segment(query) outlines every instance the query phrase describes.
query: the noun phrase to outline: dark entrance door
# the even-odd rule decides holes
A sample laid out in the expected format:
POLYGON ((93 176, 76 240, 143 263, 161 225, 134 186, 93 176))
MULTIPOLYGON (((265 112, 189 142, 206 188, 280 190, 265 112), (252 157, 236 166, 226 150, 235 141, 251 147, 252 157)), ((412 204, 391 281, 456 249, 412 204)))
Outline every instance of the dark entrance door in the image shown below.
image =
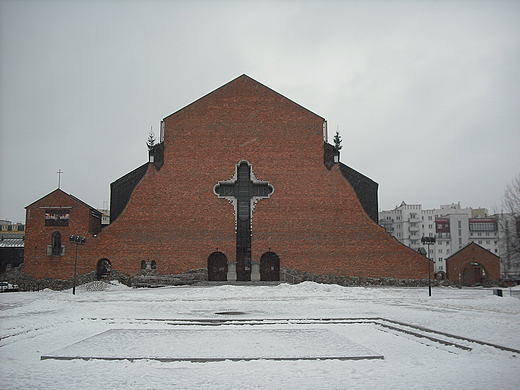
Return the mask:
POLYGON ((228 272, 227 263, 228 261, 226 255, 221 252, 213 252, 208 258, 208 281, 227 281, 227 270, 228 272))
POLYGON ((272 252, 267 252, 262 255, 260 262, 260 275, 261 281, 280 281, 280 261, 279 257, 276 253, 272 252))
POLYGON ((462 277, 462 283, 465 284, 471 285, 476 284, 481 282, 483 278, 482 269, 482 268, 475 266, 468 266, 463 270, 462 277))
POLYGON ((98 280, 105 278, 110 274, 111 270, 111 264, 109 260, 105 258, 102 259, 97 262, 96 272, 96 276, 98 280))

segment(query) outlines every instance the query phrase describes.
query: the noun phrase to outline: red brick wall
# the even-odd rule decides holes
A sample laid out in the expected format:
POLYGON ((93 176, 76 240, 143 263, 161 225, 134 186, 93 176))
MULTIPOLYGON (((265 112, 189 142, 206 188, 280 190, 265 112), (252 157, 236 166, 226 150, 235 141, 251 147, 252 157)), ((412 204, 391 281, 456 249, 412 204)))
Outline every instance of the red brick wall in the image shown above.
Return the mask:
POLYGON ((282 267, 295 268, 315 273, 405 278, 424 278, 426 273, 423 258, 396 241, 364 213, 351 187, 336 166, 329 172, 323 163, 323 119, 246 76, 242 76, 165 119, 165 164, 159 172, 152 165, 136 188, 127 207, 116 221, 102 232, 97 240, 99 251, 97 256, 109 258, 114 268, 133 274, 139 271, 141 260, 156 260, 160 273, 176 273, 191 269, 206 267, 209 254, 218 249, 227 255, 229 260, 235 260, 235 220, 233 207, 227 200, 218 198, 212 191, 217 182, 232 178, 238 161, 245 159, 249 161, 257 178, 271 183, 275 188, 271 198, 258 201, 253 216, 253 260, 259 260, 262 254, 270 249, 280 255, 282 267))
POLYGON ((275 189, 270 199, 262 199, 257 203, 253 216, 252 261, 258 261, 263 253, 271 250, 280 256, 281 266, 315 273, 373 277, 424 278, 427 274, 424 258, 395 240, 365 214, 352 188, 336 166, 330 172, 323 164, 323 119, 246 76, 241 76, 165 119, 164 166, 158 172, 152 164, 136 188, 126 208, 116 220, 83 248, 86 255, 80 262, 82 271, 94 270, 98 260, 108 257, 114 269, 134 275, 140 271, 141 260, 156 261, 158 273, 168 274, 206 267, 208 256, 218 248, 231 261, 235 260, 235 218, 232 204, 214 195, 213 188, 219 181, 231 179, 235 172, 235 165, 242 159, 248 160, 257 179, 271 182, 275 189))
POLYGON ((477 267, 485 269, 487 280, 498 280, 500 277, 500 258, 477 244, 471 243, 450 257, 446 260, 447 266, 447 278, 453 282, 461 281, 463 272, 466 267, 477 267), (478 265, 472 266, 471 263, 478 263, 478 265))
POLYGON ((78 266, 77 271, 80 275, 96 269, 97 260, 88 254, 92 234, 89 233, 92 225, 90 207, 76 200, 64 192, 58 189, 27 207, 26 212, 26 228, 23 271, 38 278, 70 279, 74 276, 75 245, 69 242, 69 235, 78 235, 87 237, 87 245, 78 247, 78 266), (55 210, 59 209, 70 211, 69 226, 45 226, 45 214, 48 209, 55 210), (47 246, 52 244, 52 236, 55 231, 61 232, 62 245, 65 245, 65 254, 61 256, 55 256, 47 255, 47 246))

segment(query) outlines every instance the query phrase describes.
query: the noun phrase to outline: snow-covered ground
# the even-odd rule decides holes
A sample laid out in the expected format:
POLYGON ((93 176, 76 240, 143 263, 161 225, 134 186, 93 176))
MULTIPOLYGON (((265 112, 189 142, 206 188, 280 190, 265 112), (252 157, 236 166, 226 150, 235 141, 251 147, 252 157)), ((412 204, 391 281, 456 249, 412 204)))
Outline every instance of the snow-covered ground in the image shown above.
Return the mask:
POLYGON ((510 289, 504 289, 504 297, 495 296, 492 289, 476 288, 434 288, 430 298, 426 288, 344 287, 306 282, 298 285, 258 286, 204 286, 133 289, 120 285, 111 285, 107 291, 90 291, 83 285, 75 293, 50 291, 8 293, 0 294, 0 388, 5 389, 194 389, 420 389, 425 388, 520 389, 520 345, 520 298, 510 296, 510 289), (187 361, 160 361, 152 359, 73 360, 41 359, 42 356, 53 356, 60 351, 78 351, 86 356, 106 352, 118 357, 154 356, 187 357, 187 361), (342 360, 338 359, 305 360, 319 351, 340 356, 352 343, 385 359, 342 360), (230 354, 247 357, 253 360, 189 361, 189 357, 226 357, 230 354), (302 356, 297 360, 269 360, 276 357, 302 356), (446 337, 443 333, 462 337, 462 339, 446 337), (509 347, 505 351, 488 344, 509 347), (413 325, 406 328, 396 322, 413 325), (446 345, 436 340, 448 340, 446 345))

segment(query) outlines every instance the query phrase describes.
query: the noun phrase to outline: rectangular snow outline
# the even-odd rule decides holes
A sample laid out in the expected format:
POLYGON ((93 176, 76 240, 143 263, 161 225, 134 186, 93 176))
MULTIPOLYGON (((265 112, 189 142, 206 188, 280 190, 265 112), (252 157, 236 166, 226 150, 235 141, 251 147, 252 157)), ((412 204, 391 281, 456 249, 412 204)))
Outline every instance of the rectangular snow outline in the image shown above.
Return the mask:
POLYGON ((264 360, 326 360, 333 359, 342 360, 385 359, 382 355, 376 353, 337 334, 326 329, 217 329, 187 330, 165 329, 112 329, 86 339, 48 354, 41 356, 41 360, 49 359, 66 360, 80 359, 125 360, 190 361, 192 362, 264 360))

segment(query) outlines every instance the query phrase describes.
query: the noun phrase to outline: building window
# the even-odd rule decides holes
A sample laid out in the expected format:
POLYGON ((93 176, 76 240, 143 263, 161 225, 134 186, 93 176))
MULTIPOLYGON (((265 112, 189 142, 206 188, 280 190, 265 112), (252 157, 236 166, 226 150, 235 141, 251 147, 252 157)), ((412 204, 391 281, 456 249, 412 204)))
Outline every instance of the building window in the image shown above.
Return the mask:
POLYGON ((57 231, 52 234, 51 243, 52 244, 47 246, 47 255, 56 256, 63 256, 65 252, 65 247, 62 243, 61 238, 61 232, 57 231))
POLYGON ((486 240, 486 244, 489 245, 490 245, 490 240, 486 240))
POLYGON ((153 270, 157 269, 157 264, 155 260, 150 261, 142 260, 141 263, 141 269, 144 270, 153 270))
POLYGON ((461 222, 459 219, 458 224, 458 225, 459 230, 462 226, 461 227, 461 222))

